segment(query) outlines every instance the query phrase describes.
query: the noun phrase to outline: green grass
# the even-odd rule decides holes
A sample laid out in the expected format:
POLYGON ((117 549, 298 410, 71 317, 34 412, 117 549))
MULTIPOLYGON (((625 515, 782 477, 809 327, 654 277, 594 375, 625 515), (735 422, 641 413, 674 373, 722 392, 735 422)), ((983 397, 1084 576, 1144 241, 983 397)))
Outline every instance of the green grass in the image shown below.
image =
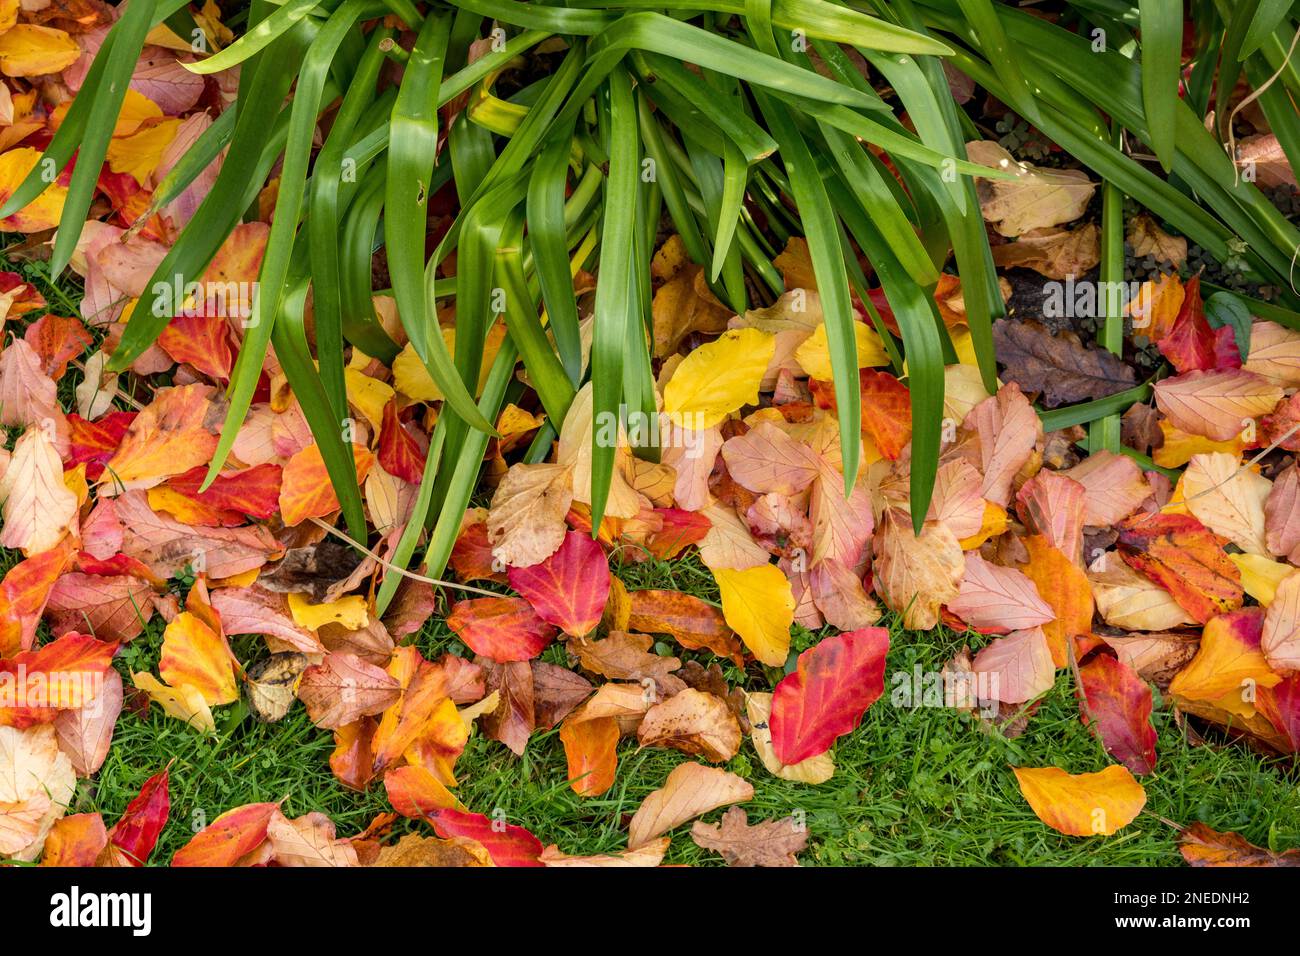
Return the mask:
MULTIPOLYGON (((1079 722, 1066 669, 1020 738, 1009 741, 949 709, 903 709, 890 704, 890 675, 899 670, 938 670, 967 637, 941 628, 929 633, 905 633, 894 625, 884 696, 871 707, 858 730, 840 740, 834 750, 837 775, 819 787, 792 783, 769 776, 748 741, 726 767, 754 783, 756 797, 745 807, 752 821, 801 813, 811 834, 804 865, 1180 865, 1175 831, 1158 817, 1186 824, 1198 820, 1279 850, 1300 844, 1300 797, 1289 761, 1272 761, 1237 746, 1192 746, 1183 740, 1168 709, 1156 711, 1159 757, 1156 773, 1145 779, 1148 811, 1111 838, 1064 838, 1038 821, 1020 796, 1009 765, 1060 766, 1072 772, 1096 771, 1106 764, 1098 744, 1079 722)), ((327 767, 333 735, 312 726, 299 706, 283 722, 266 726, 249 717, 226 727, 218 710, 218 736, 206 739, 153 708, 145 718, 127 710, 119 720, 110 756, 95 780, 80 786, 75 811, 102 811, 110 825, 147 777, 172 762, 172 816, 154 857, 162 861, 220 812, 244 803, 285 798, 284 809, 291 816, 319 809, 335 819, 342 836, 357 832, 388 806, 380 783, 361 795, 339 785, 327 767)), ((502 745, 475 734, 457 765, 459 798, 473 811, 489 814, 500 807, 509 819, 569 853, 612 852, 625 846, 627 818, 685 756, 675 751, 642 748, 623 742, 616 785, 601 798, 581 799, 566 784, 566 763, 557 731, 535 734, 524 757, 517 758, 502 745)), ((631 587, 676 587, 710 598, 710 579, 695 560, 624 566, 618 572, 631 587)), ((693 844, 687 823, 676 831, 666 862, 709 866, 722 860, 693 844)), ((156 664, 160 633, 155 626, 128 648, 123 668, 156 664)), ((440 621, 432 619, 417 639, 426 656, 461 648, 440 621)), ((750 689, 768 689, 768 677, 755 671, 747 677, 750 689)), ((235 652, 244 660, 260 641, 239 639, 235 652)), ((555 646, 546 659, 562 661, 555 646)), ((421 827, 402 820, 398 829, 421 827)))

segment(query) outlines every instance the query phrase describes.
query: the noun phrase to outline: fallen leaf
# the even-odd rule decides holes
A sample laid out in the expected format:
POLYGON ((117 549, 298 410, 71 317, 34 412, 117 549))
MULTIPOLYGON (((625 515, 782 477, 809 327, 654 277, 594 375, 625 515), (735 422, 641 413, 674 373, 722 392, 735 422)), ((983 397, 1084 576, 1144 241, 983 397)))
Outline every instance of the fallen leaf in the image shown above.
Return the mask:
POLYGON ((1062 405, 1103 398, 1133 386, 1136 381, 1134 370, 1108 350, 1084 345, 1077 337, 1069 333, 1054 335, 1038 322, 1000 319, 993 324, 993 335, 999 361, 1005 366, 1003 378, 1020 386, 1023 390, 1041 392, 1043 406, 1053 408, 1062 405))
POLYGON ((778 667, 784 665, 788 652, 795 605, 789 581, 776 565, 765 564, 741 570, 718 568, 712 571, 719 588, 724 620, 738 634, 752 653, 764 664, 778 667))
POLYGON ((711 763, 720 763, 729 760, 738 752, 741 741, 741 732, 738 722, 725 702, 714 695, 688 688, 647 710, 636 735, 642 746, 660 746, 673 748, 689 754, 702 756, 711 763))
POLYGON ((835 739, 855 729, 865 712, 883 692, 885 659, 889 646, 889 633, 883 628, 869 627, 828 637, 799 655, 795 671, 782 679, 775 689, 771 711, 770 728, 775 757, 785 766, 795 765, 829 750, 835 739))
POLYGON ((1055 667, 1051 649, 1042 627, 1014 631, 1005 637, 997 638, 979 652, 972 661, 972 670, 977 675, 987 675, 988 697, 1010 704, 1021 704, 1034 699, 1051 690, 1055 682, 1055 667))
POLYGON ((1167 590, 1181 606, 1199 622, 1204 623, 1216 614, 1240 607, 1243 599, 1239 571, 1223 549, 1224 541, 1190 515, 1164 514, 1138 514, 1119 524, 1119 551, 1125 562, 1167 590))
POLYGON ((1107 654, 1098 654, 1079 668, 1083 698, 1080 705, 1082 719, 1087 723, 1090 719, 1096 721, 1096 728, 1108 753, 1135 774, 1142 775, 1153 772, 1156 760, 1156 732, 1151 723, 1152 699, 1151 689, 1132 668, 1107 654))
POLYGON ((743 406, 757 404, 760 381, 775 351, 774 336, 755 329, 736 329, 725 332, 715 341, 695 349, 680 363, 664 390, 664 412, 677 424, 697 430, 707 429, 743 406))
POLYGON ((965 554, 965 571, 957 597, 948 602, 948 609, 974 628, 1020 630, 1046 624, 1055 618, 1055 613, 1039 595, 1034 583, 1021 571, 987 562, 978 552, 972 551, 965 554))
POLYGON ((1013 768, 1022 794, 1040 820, 1057 831, 1073 836, 1111 835, 1132 821, 1146 804, 1146 793, 1126 767, 1112 765, 1099 772, 1073 775, 1059 768, 1013 768))
POLYGON ((267 840, 268 828, 273 817, 279 813, 278 803, 254 803, 235 808, 220 815, 200 831, 184 846, 175 853, 171 861, 171 867, 223 867, 237 866, 267 840))
POLYGON ((54 446, 43 428, 27 428, 15 444, 11 458, 0 479, 0 498, 3 502, 3 527, 0 531, 0 546, 21 550, 27 557, 52 549, 74 528, 78 509, 78 497, 64 484, 62 463, 54 446))
POLYGON ((807 846, 808 830, 793 817, 750 825, 745 810, 739 807, 731 807, 723 816, 720 825, 710 825, 700 821, 694 822, 691 833, 692 839, 701 848, 719 853, 730 866, 794 867, 799 865, 796 856, 807 846))
POLYGON ((610 575, 604 554, 599 544, 588 535, 572 530, 553 554, 537 564, 525 567, 511 566, 507 572, 510 586, 520 593, 542 620, 557 627, 570 636, 580 637, 592 631, 601 620, 609 593, 610 575))
POLYGON ((686 762, 675 767, 668 776, 663 787, 648 794, 629 823, 628 849, 636 849, 683 823, 719 807, 751 800, 754 794, 753 786, 736 775, 723 770, 692 762, 686 762))
POLYGON ((873 540, 875 586, 877 593, 888 607, 901 615, 905 627, 916 630, 931 630, 939 622, 939 607, 957 598, 965 568, 963 553, 957 540, 944 525, 926 522, 919 536, 914 535, 911 519, 902 509, 888 508, 884 513, 873 540))
POLYGON ((1191 371, 1156 382, 1153 388, 1157 406, 1175 426, 1190 434, 1201 435, 1216 441, 1226 441, 1238 436, 1247 422, 1272 410, 1283 396, 1281 388, 1243 369, 1228 369, 1209 371, 1191 371))
POLYGON ((1083 171, 1070 169, 1060 170, 1039 168, 1017 161, 1002 147, 993 141, 975 141, 966 143, 967 158, 976 163, 1013 174, 1016 178, 1009 180, 976 179, 982 216, 1004 236, 1014 237, 1034 229, 1070 222, 1083 216, 1096 188, 1083 171))
POLYGON ((1073 638, 1091 633, 1094 603, 1089 581, 1082 569, 1038 534, 1024 538, 1029 560, 1020 568, 1034 584, 1040 596, 1053 610, 1055 619, 1042 625, 1056 667, 1064 667, 1070 659, 1069 646, 1073 638))
POLYGON ((498 662, 525 661, 538 656, 553 639, 554 629, 539 616, 528 602, 520 598, 506 597, 486 597, 459 601, 451 607, 446 619, 447 627, 476 653, 498 662))
POLYGON ((1204 823, 1194 822, 1179 834, 1179 849, 1185 861, 1194 867, 1300 867, 1300 849, 1288 850, 1280 853, 1253 845, 1236 833, 1215 831, 1204 823))

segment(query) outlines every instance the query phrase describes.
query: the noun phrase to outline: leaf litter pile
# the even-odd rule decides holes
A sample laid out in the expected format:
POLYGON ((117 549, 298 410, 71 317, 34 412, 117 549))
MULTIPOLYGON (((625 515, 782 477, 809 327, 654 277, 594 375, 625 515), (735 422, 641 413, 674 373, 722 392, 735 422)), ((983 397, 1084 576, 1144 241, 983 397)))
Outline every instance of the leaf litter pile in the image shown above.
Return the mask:
MULTIPOLYGON (((828 341, 806 247, 796 238, 778 259, 789 291, 770 306, 735 315, 708 292, 675 235, 655 255, 654 336, 661 461, 634 456, 630 436, 593 416, 590 384, 577 394, 544 461, 521 460, 544 418, 528 390, 502 414, 486 460, 481 505, 465 513, 445 581, 390 568, 413 506, 441 396, 408 345, 389 368, 353 348, 346 371, 353 450, 372 534, 359 550, 336 525, 340 508, 301 410, 272 354, 224 472, 204 489, 244 316, 184 309, 124 376, 101 373, 147 280, 212 180, 204 177, 161 210, 150 207, 152 189, 228 101, 234 78, 189 74, 187 46, 158 43, 128 93, 73 266, 85 283, 82 302, 52 302, 21 272, 0 273, 8 329, 0 363, 2 546, 15 555, 0 587, 0 857, 62 865, 659 865, 673 840, 691 840, 730 865, 795 866, 813 836, 793 819, 747 814, 755 782, 725 768, 744 749, 758 757, 754 771, 815 789, 835 775, 834 744, 889 703, 886 662, 891 640, 945 626, 969 642, 943 669, 939 701, 995 735, 1034 734, 1037 707, 1063 671, 1078 699, 1078 717, 1100 741, 1092 771, 1006 766, 1042 825, 1081 839, 1121 832, 1162 782, 1153 707, 1171 708, 1194 741, 1292 756, 1300 741, 1300 473, 1287 451, 1299 451, 1300 332, 1205 300, 1183 241, 1140 213, 1128 225, 1132 255, 1161 263, 1130 306, 1131 337, 1119 356, 1026 307, 994 326, 1003 379, 990 395, 974 363, 958 279, 945 274, 934 296, 958 354, 945 371, 945 431, 933 498, 923 517, 911 514, 909 384, 861 301, 857 329, 864 470, 846 497, 828 341), (300 706, 334 745, 329 769, 346 788, 384 791, 392 810, 361 833, 339 834, 323 812, 288 818, 274 801, 226 807, 167 862, 151 855, 169 816, 169 770, 161 765, 118 818, 68 811, 106 761, 122 711, 157 708, 196 735, 210 734, 233 705, 272 725, 300 706), (458 799, 458 758, 476 734, 519 756, 556 727, 571 790, 588 799, 619 786, 620 764, 637 748, 673 748, 685 757, 620 825, 625 849, 588 857, 537 840, 528 823, 458 799), (1095 451, 1076 424, 1046 432, 1040 411, 1133 390, 1154 379, 1123 417, 1125 454, 1095 451), (610 567, 693 555, 713 576, 719 601, 669 589, 628 590, 610 567), (591 528, 591 448, 599 429, 617 446, 614 479, 601 525, 591 528), (441 656, 424 657, 413 641, 432 618, 455 634, 441 656), (146 668, 122 666, 131 642, 149 642, 146 668), (241 660, 230 639, 256 635, 259 650, 241 660), (817 636, 792 653, 795 625, 817 636), (414 821, 399 840, 394 813, 414 821)), ((1085 219, 1096 186, 1079 170, 1035 169, 993 142, 970 143, 971 160, 1019 169, 1019 179, 980 182, 997 264, 1018 283, 1086 274, 1098 265, 1099 230, 1085 219)), ((84 17, 9 25, 5 47, 0 192, 7 195, 31 167, 79 82, 105 28, 89 3, 84 17)), ((1296 852, 1275 853, 1193 821, 1179 836, 1184 858, 1194 864, 1297 865, 1296 852)), ((270 227, 255 219, 239 227, 207 270, 212 281, 253 284, 270 227)), ((2 227, 26 235, 17 258, 38 258, 64 198, 58 184, 2 227)), ((391 296, 374 304, 394 340, 404 341, 391 296)), ((885 299, 871 295, 883 327, 898 332, 885 299)))

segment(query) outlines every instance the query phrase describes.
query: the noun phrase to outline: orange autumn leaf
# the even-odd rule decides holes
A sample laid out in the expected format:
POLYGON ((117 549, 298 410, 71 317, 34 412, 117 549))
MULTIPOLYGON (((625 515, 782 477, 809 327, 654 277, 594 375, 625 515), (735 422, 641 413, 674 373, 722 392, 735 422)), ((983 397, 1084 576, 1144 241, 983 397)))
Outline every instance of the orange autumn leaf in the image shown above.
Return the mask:
POLYGON ((178 615, 165 629, 159 668, 160 677, 173 688, 190 687, 198 691, 209 706, 234 702, 239 697, 230 650, 220 632, 215 630, 196 613, 185 611, 178 615))
POLYGON ((1040 820, 1057 831, 1073 836, 1111 835, 1133 820, 1146 803, 1145 791, 1126 767, 1113 765, 1099 772, 1073 775, 1059 768, 1013 768, 1022 794, 1040 820))
MULTIPOLYGON (((283 523, 290 528, 312 517, 323 517, 339 509, 340 505, 330 480, 318 446, 315 442, 292 456, 283 469, 279 506, 283 523)), ((374 459, 373 454, 363 446, 353 444, 352 449, 358 480, 363 482, 374 459)))
POLYGON ((45 842, 41 865, 49 867, 90 867, 95 865, 97 859, 108 843, 108 834, 101 815, 97 813, 83 813, 64 817, 54 823, 45 842))
POLYGON ((1169 695, 1187 700, 1213 702, 1228 709, 1254 699, 1256 687, 1270 688, 1280 683, 1283 677, 1271 670, 1261 647, 1264 613, 1262 608, 1245 608, 1212 617, 1205 625, 1196 656, 1175 676, 1169 687, 1169 695))
POLYGON ((561 726, 560 735, 566 755, 570 787, 581 796, 598 796, 606 792, 614 783, 617 765, 616 747, 619 739, 619 728, 617 718, 611 716, 574 720, 582 713, 577 713, 561 726))
POLYGON ((391 769, 383 777, 384 786, 393 809, 404 816, 413 819, 424 819, 430 814, 442 809, 463 809, 460 801, 425 767, 413 765, 407 765, 391 769))
POLYGON ((116 490, 152 487, 209 461, 217 445, 217 430, 225 412, 212 401, 213 389, 210 385, 192 384, 158 390, 152 402, 132 420, 116 452, 106 465, 100 483, 116 490))
POLYGON ((1191 515, 1142 513, 1129 518, 1117 525, 1119 553, 1125 562, 1169 592, 1181 607, 1201 623, 1206 623, 1215 615, 1241 607, 1244 598, 1240 571, 1224 550, 1227 541, 1209 530, 1191 515))
MULTIPOLYGON (((890 460, 897 459, 903 448, 910 441, 912 428, 910 394, 908 389, 891 374, 867 368, 859 370, 861 413, 861 426, 864 437, 869 438, 884 457, 890 460)), ((831 411, 836 409, 833 383, 815 380, 810 383, 813 395, 818 405, 831 411)))
POLYGON ((1054 664, 1058 669, 1069 662, 1068 641, 1077 636, 1089 634, 1091 630, 1094 603, 1090 584, 1085 573, 1062 552, 1048 543, 1047 539, 1040 535, 1032 535, 1023 539, 1030 559, 1020 569, 1033 582, 1039 594, 1055 614, 1055 619, 1042 626, 1052 654, 1054 664))
POLYGON ((74 550, 69 540, 65 539, 54 548, 35 554, 12 567, 0 582, 0 657, 10 657, 18 651, 31 648, 39 621, 55 583, 67 568, 74 550))
POLYGON ((220 815, 176 852, 171 862, 172 867, 226 867, 239 865, 250 854, 266 842, 268 826, 278 810, 277 803, 257 803, 235 808, 220 815))
POLYGON ((1219 832, 1200 822, 1195 822, 1179 835, 1179 849, 1185 861, 1192 867, 1300 867, 1300 848, 1277 852, 1253 845, 1235 832, 1219 832))
POLYGON ((225 380, 229 378, 232 366, 231 334, 228 320, 218 315, 201 314, 197 315, 178 315, 164 328, 156 344, 178 363, 187 363, 210 378, 225 380))

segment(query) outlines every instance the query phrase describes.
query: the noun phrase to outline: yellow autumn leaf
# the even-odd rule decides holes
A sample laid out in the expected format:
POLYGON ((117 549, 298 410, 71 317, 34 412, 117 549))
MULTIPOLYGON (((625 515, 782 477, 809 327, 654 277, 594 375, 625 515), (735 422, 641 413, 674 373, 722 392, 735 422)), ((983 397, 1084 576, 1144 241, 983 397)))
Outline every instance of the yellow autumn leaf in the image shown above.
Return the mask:
POLYGON ((81 54, 81 47, 64 30, 29 24, 17 24, 0 35, 0 73, 13 77, 27 77, 59 73, 77 61, 81 54))
POLYGON ((349 630, 354 630, 366 627, 369 623, 368 610, 365 599, 359 595, 351 595, 324 604, 312 604, 303 594, 289 593, 288 604, 293 619, 296 624, 314 631, 324 625, 333 623, 338 624, 349 630))
MULTIPOLYGON (((801 368, 812 378, 824 381, 833 381, 833 376, 826 323, 822 322, 808 339, 803 341, 795 351, 795 358, 801 368)), ((857 361, 858 368, 888 365, 890 360, 877 333, 864 323, 855 321, 853 326, 856 339, 857 361)))
POLYGON ((191 688, 197 691, 208 705, 228 704, 239 698, 230 651, 223 636, 214 630, 194 612, 186 611, 176 616, 167 626, 164 633, 158 674, 174 689, 191 688))
MULTIPOLYGON (((409 341, 393 362, 394 385, 398 391, 412 400, 425 402, 440 401, 444 396, 409 341)), ((476 394, 482 390, 487 375, 504 339, 505 329, 503 323, 496 323, 489 332, 486 339, 476 394)), ((441 332, 449 352, 455 354, 455 328, 442 327, 441 332)))
POLYGON ((1228 556, 1239 569, 1241 573, 1241 584, 1246 593, 1258 601, 1260 605, 1266 607, 1270 605, 1275 597, 1277 586, 1296 569, 1290 565, 1275 561, 1261 555, 1249 554, 1229 554, 1228 556))
POLYGON ((377 434, 382 425, 384 408, 395 395, 393 387, 375 378, 366 375, 354 368, 348 367, 344 371, 347 396, 349 403, 360 411, 377 434))
POLYGON ((1210 453, 1228 453, 1239 459, 1244 449, 1244 443, 1239 435, 1225 441, 1216 441, 1197 435, 1190 434, 1179 429, 1163 417, 1158 423, 1163 435, 1163 444, 1153 451, 1152 458, 1156 464, 1166 468, 1179 468, 1187 464, 1194 455, 1210 453))
POLYGON ((133 686, 145 693, 169 715, 196 729, 209 733, 215 732, 215 721, 208 705, 199 691, 189 686, 174 688, 169 687, 147 672, 137 672, 132 675, 133 686))
POLYGON ((151 100, 134 89, 128 88, 113 131, 113 137, 125 137, 135 133, 147 122, 164 119, 164 114, 161 108, 151 100))
POLYGON ((794 619, 795 604, 789 579, 776 565, 763 564, 741 570, 722 568, 713 568, 712 573, 719 586, 724 618, 728 626, 737 633, 756 658, 768 666, 779 667, 785 664, 789 651, 790 627, 794 619))
MULTIPOLYGON (((54 181, 39 196, 21 210, 0 221, 0 232, 38 232, 56 227, 59 223, 67 193, 67 188, 54 181)), ((41 159, 41 152, 33 148, 24 147, 7 151, 0 155, 0 202, 7 201, 20 184, 41 159)))
POLYGON ((143 126, 132 134, 112 139, 107 149, 106 158, 109 167, 113 172, 130 174, 141 186, 145 185, 161 161, 164 150, 170 145, 176 134, 181 120, 175 118, 168 118, 143 126))
POLYGON ((1099 772, 1073 775, 1059 768, 1013 768, 1022 794, 1039 819, 1053 829, 1071 836, 1111 835, 1133 820, 1145 805, 1146 793, 1127 768, 1113 764, 1099 772))
POLYGON ((757 404, 760 382, 775 353, 775 336, 752 328, 728 330, 715 341, 697 348, 680 363, 664 390, 664 410, 674 423, 698 431, 716 425, 729 414, 748 404, 757 404))

